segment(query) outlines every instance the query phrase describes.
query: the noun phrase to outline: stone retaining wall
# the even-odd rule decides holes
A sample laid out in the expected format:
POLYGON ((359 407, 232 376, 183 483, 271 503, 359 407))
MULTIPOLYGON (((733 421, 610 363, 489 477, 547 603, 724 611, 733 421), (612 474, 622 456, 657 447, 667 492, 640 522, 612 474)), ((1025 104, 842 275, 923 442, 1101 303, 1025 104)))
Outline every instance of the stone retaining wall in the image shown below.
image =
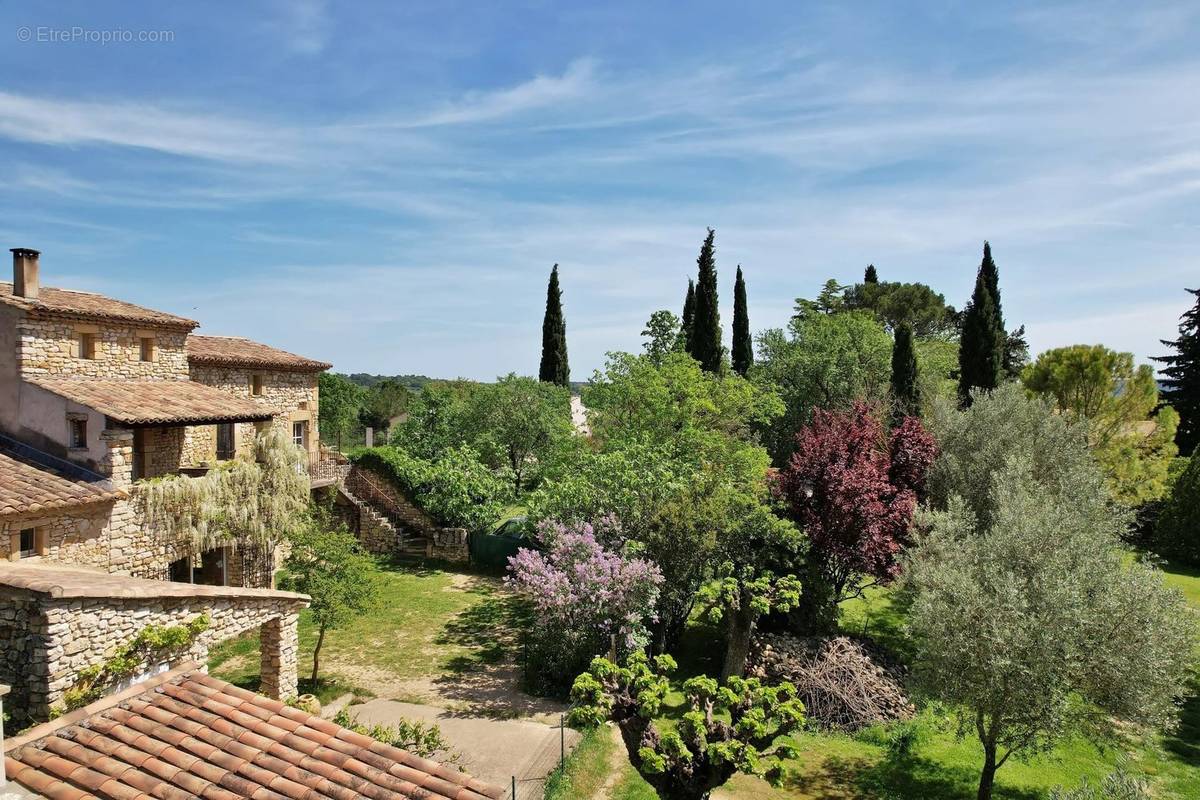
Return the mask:
MULTIPOLYGON (((12 704, 23 706, 34 719, 46 718, 82 669, 104 662, 120 646, 126 644, 148 625, 180 625, 202 614, 210 615, 210 625, 186 652, 172 655, 171 664, 192 659, 205 663, 210 646, 260 626, 275 639, 263 638, 263 686, 272 687, 282 696, 296 695, 297 619, 303 601, 292 598, 251 597, 137 598, 46 598, 0 587, 0 682, 13 685, 12 704)), ((145 664, 146 671, 154 671, 161 665, 145 664)))

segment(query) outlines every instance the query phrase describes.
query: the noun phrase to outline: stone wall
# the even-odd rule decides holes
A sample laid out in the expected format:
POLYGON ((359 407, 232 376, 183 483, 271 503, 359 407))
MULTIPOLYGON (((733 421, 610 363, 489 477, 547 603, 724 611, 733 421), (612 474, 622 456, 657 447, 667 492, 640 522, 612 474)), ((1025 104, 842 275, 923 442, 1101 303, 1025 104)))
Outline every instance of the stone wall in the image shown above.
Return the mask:
POLYGON ((110 521, 115 502, 105 502, 47 513, 6 516, 0 520, 0 543, 8 542, 10 536, 28 528, 36 528, 45 538, 45 550, 37 556, 41 560, 107 569, 110 563, 111 542, 110 537, 110 521))
MULTIPOLYGON (((263 641, 263 662, 291 672, 290 676, 264 674, 264 687, 269 682, 286 696, 295 695, 295 669, 298 647, 296 622, 303 600, 262 596, 129 598, 49 598, 0 587, 0 682, 13 685, 13 702, 24 707, 34 719, 44 719, 84 668, 103 662, 148 625, 170 626, 183 624, 204 613, 210 617, 210 624, 187 652, 171 656, 172 665, 189 659, 205 663, 211 646, 260 626, 275 639, 263 641)), ((147 671, 154 671, 159 664, 144 664, 147 671)))
POLYGON ((181 466, 192 466, 191 462, 184 459, 185 428, 181 426, 175 427, 150 427, 142 429, 141 434, 143 445, 141 457, 143 473, 141 477, 147 479, 177 474, 181 466))
POLYGON ((469 561, 468 530, 460 528, 443 528, 434 533, 429 541, 427 549, 427 557, 440 560, 465 563, 469 561))
MULTIPOLYGON (((386 495, 392 506, 391 510, 399 517, 410 531, 425 536, 431 536, 441 528, 434 519, 408 499, 388 478, 366 467, 356 464, 352 466, 346 481, 346 487, 355 494, 355 484, 358 479, 363 478, 370 482, 370 486, 386 495)), ((368 492, 356 493, 360 498, 369 501, 368 492)))
POLYGON ((105 322, 83 322, 67 318, 28 316, 21 322, 17 354, 18 367, 22 376, 63 376, 114 379, 187 379, 188 369, 185 346, 187 331, 181 329, 161 328, 105 322), (93 333, 95 343, 95 359, 79 358, 79 336, 81 332, 93 333), (141 361, 141 337, 152 337, 154 341, 154 358, 150 361, 141 361))
MULTIPOLYGON (((293 421, 306 421, 308 425, 308 451, 315 456, 318 450, 319 435, 318 426, 318 373, 193 364, 190 368, 190 379, 216 388, 240 398, 249 398, 275 414, 272 424, 290 436, 293 421), (258 395, 251 394, 254 376, 260 376, 262 393, 258 395)), ((239 454, 242 450, 244 441, 249 440, 251 447, 255 428, 252 423, 241 423, 237 432, 239 454)))

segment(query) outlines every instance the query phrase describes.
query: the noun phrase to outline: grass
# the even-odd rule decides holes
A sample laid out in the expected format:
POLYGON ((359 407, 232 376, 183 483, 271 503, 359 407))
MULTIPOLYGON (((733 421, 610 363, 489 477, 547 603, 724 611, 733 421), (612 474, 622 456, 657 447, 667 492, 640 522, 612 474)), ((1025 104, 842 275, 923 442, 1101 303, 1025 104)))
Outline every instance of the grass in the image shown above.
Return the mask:
MULTIPOLYGON (((377 573, 381 595, 373 610, 340 629, 328 631, 321 655, 321 679, 316 686, 302 680, 301 690, 316 694, 323 702, 346 692, 369 697, 371 693, 355 687, 372 683, 436 677, 468 670, 504 659, 516 645, 503 633, 517 630, 520 624, 516 605, 507 596, 496 593, 500 583, 494 578, 446 571, 435 567, 405 567, 380 562, 377 573)), ((213 675, 242 686, 257 687, 259 668, 259 644, 257 634, 250 634, 220 644, 210 652, 209 668, 213 675)), ((307 611, 301 613, 299 627, 301 676, 309 672, 317 631, 307 611)))
POLYGON ((546 783, 544 796, 545 800, 567 800, 593 797, 602 789, 609 775, 611 762, 619 745, 612 737, 607 727, 599 727, 585 731, 575 748, 567 758, 562 772, 553 772, 546 783))
MULTIPOLYGON (((983 753, 974 738, 958 738, 952 718, 927 707, 916 722, 924 736, 908 755, 895 754, 888 746, 889 728, 880 727, 852 735, 806 732, 795 738, 801 756, 789 765, 792 774, 778 789, 750 776, 738 775, 714 794, 714 800, 884 800, 907 798, 950 800, 974 795, 983 753)), ((1055 786, 1076 786, 1085 777, 1094 784, 1124 759, 1131 770, 1152 778, 1155 800, 1178 800, 1200 797, 1200 699, 1194 696, 1182 708, 1180 728, 1172 734, 1129 733, 1102 748, 1081 739, 1068 741, 1046 755, 1027 761, 1011 761, 998 772, 994 796, 1000 800, 1043 800, 1055 786)), ((841 624, 848 634, 867 635, 900 658, 908 654, 903 632, 904 603, 885 589, 873 588, 845 605, 841 624)), ((682 676, 715 669, 717 654, 712 653, 713 630, 698 623, 689 628, 678 654, 682 676)), ((610 797, 619 800, 652 800, 655 794, 622 758, 622 768, 610 797)), ((1200 610, 1200 570, 1167 566, 1166 582, 1181 590, 1193 608, 1200 610)), ((679 713, 683 698, 677 692, 668 697, 664 728, 673 724, 669 717, 679 713)), ((1200 694, 1199 675, 1192 686, 1200 694)))

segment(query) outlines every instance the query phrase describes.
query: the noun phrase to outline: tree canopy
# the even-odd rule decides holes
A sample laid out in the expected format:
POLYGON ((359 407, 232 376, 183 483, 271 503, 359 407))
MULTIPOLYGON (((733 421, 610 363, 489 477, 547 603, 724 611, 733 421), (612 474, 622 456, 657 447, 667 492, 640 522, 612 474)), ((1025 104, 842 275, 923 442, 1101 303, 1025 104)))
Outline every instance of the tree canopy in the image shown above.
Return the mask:
POLYGON ((1194 306, 1183 314, 1178 328, 1179 336, 1174 340, 1163 340, 1162 344, 1172 349, 1173 353, 1153 359, 1163 365, 1163 398, 1178 412, 1180 419, 1177 435, 1177 442, 1182 453, 1190 456, 1200 442, 1200 289, 1187 289, 1196 299, 1194 306))
POLYGON ((864 281, 845 290, 845 302, 847 309, 869 311, 891 332, 906 324, 917 337, 943 337, 957 334, 957 316, 954 308, 946 304, 944 296, 923 283, 876 282, 864 281))
POLYGON ((908 628, 918 647, 913 674, 927 692, 960 708, 961 730, 974 732, 985 750, 977 797, 990 799, 995 773, 1011 756, 1043 752, 1070 735, 1093 734, 1111 727, 1111 718, 1166 727, 1175 721, 1174 698, 1183 694, 1197 627, 1179 591, 1167 588, 1158 569, 1125 559, 1119 543, 1126 519, 1090 491, 1094 481, 1086 481, 1078 494, 1070 484, 1053 489, 1035 479, 1033 465, 1020 455, 1010 455, 988 483, 993 506, 989 520, 984 523, 961 497, 954 495, 945 511, 932 514, 925 522, 931 529, 907 567, 906 584, 913 596, 908 628))
POLYGON ((363 404, 364 390, 342 375, 330 372, 322 372, 318 379, 318 385, 320 401, 318 409, 319 430, 323 438, 336 444, 338 448, 342 447, 347 436, 353 432, 363 404))
POLYGON ((811 313, 792 320, 788 330, 768 329, 759 336, 759 358, 751 373, 753 380, 761 386, 778 392, 785 406, 785 413, 764 429, 764 440, 776 465, 785 464, 794 449, 794 433, 811 420, 813 408, 847 409, 858 399, 873 405, 883 404, 888 396, 891 373, 892 340, 879 322, 865 311, 845 313, 811 313))
POLYGON ((1135 366, 1132 354, 1113 351, 1101 345, 1075 345, 1046 351, 1022 373, 1022 381, 1030 391, 1053 400, 1059 411, 1087 421, 1089 441, 1098 460, 1105 469, 1113 498, 1130 506, 1161 498, 1166 493, 1168 468, 1177 451, 1174 442, 1178 416, 1170 407, 1159 408, 1159 394, 1153 370, 1147 365, 1135 366))
POLYGON ((655 364, 661 364, 667 354, 681 349, 681 338, 683 334, 680 318, 668 310, 663 309, 653 312, 641 334, 644 339, 643 348, 647 357, 655 364))

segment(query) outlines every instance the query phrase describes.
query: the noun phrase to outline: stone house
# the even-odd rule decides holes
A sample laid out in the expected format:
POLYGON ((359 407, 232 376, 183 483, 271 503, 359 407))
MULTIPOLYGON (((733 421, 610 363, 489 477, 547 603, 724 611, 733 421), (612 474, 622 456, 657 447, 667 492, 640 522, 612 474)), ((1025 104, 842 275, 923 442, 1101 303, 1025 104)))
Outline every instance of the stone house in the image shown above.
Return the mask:
POLYGON ((238 586, 270 586, 275 554, 233 545, 195 553, 189 541, 166 539, 141 523, 135 500, 140 481, 176 474, 201 474, 223 460, 252 457, 255 434, 270 425, 285 431, 308 455, 314 470, 321 460, 317 425, 319 373, 331 366, 242 338, 195 335, 196 321, 92 293, 41 286, 38 251, 13 249, 13 283, 0 282, 0 487, 6 488, 8 506, 0 506, 0 545, 11 560, 30 558, 82 565, 139 577, 238 586), (57 494, 43 497, 42 487, 57 494))

